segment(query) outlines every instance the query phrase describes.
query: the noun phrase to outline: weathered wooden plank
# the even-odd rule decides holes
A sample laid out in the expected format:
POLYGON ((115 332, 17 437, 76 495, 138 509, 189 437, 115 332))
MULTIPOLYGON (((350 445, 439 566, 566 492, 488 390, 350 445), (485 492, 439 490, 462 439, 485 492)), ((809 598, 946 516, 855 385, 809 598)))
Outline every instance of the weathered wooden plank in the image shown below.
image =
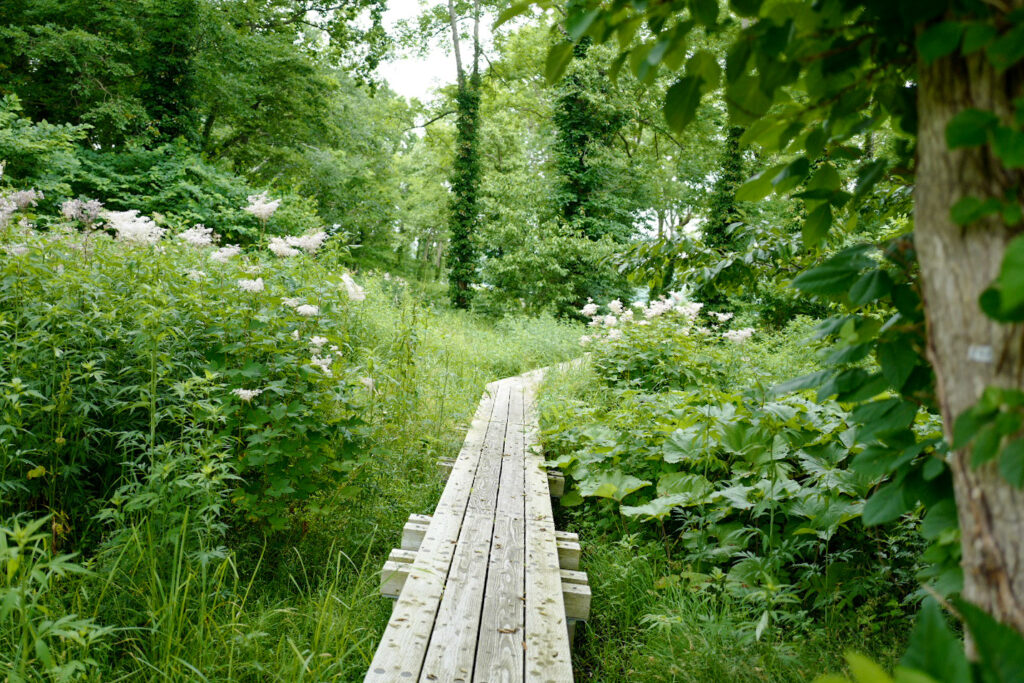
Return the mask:
POLYGON ((432 517, 426 534, 401 593, 393 609, 392 616, 364 679, 368 682, 414 681, 419 675, 443 593, 457 538, 465 516, 484 441, 495 403, 493 393, 487 392, 480 404, 450 477, 432 517))
POLYGON ((526 560, 525 682, 564 683, 573 681, 565 607, 562 596, 560 570, 546 473, 542 457, 537 451, 537 421, 535 401, 535 390, 542 373, 535 373, 524 379, 525 421, 526 560))
POLYGON ((474 681, 481 683, 506 683, 522 681, 524 665, 525 587, 525 437, 522 425, 524 414, 524 397, 521 382, 513 383, 495 516, 495 520, 487 574, 487 581, 475 660, 474 681))
POLYGON ((486 581, 487 564, 491 543, 511 393, 514 387, 513 383, 505 382, 496 386, 496 399, 463 524, 460 533, 420 676, 419 681, 451 681, 461 683, 471 682, 486 581))

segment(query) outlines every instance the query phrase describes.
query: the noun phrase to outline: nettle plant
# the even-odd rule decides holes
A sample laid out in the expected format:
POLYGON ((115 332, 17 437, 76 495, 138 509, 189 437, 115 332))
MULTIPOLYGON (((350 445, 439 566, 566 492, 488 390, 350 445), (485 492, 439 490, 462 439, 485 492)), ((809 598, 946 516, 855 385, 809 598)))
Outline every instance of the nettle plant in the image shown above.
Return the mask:
MULTIPOLYGON (((188 507, 215 528, 227 509, 278 530, 317 492, 352 473, 366 432, 362 417, 366 391, 352 363, 351 323, 364 292, 347 274, 332 273, 312 257, 326 239, 325 233, 271 240, 270 250, 244 254, 237 246, 216 246, 213 232, 201 226, 174 231, 134 212, 107 212, 97 203, 71 200, 46 232, 31 227, 31 205, 5 222, 0 238, 6 257, 0 265, 0 476, 5 512, 50 512, 54 545, 79 545, 97 539, 101 524, 123 521, 145 511, 180 514, 188 507)), ((266 197, 252 202, 266 212, 266 197)))

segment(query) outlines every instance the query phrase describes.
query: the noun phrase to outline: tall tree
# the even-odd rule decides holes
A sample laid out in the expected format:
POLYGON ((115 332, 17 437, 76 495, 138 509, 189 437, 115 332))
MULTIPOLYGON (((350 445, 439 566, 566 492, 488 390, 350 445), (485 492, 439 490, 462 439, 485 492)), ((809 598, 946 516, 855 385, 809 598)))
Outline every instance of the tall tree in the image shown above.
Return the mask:
POLYGON ((449 275, 449 297, 453 306, 467 309, 474 293, 471 287, 477 277, 477 253, 475 238, 479 224, 479 189, 480 185, 479 138, 480 82, 479 62, 481 51, 479 32, 480 14, 480 1, 474 0, 472 7, 472 66, 468 76, 464 68, 460 43, 460 33, 455 0, 448 0, 448 12, 457 75, 456 112, 456 150, 451 179, 452 198, 449 225, 451 235, 447 256, 449 275))

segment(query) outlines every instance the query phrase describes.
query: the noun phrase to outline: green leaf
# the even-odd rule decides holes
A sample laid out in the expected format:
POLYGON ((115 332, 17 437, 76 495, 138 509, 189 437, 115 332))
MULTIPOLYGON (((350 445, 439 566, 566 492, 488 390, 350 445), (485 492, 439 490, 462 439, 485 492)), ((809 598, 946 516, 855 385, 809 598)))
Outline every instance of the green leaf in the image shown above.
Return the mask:
POLYGON ((929 508, 921 524, 921 534, 927 540, 933 541, 948 530, 958 528, 958 519, 955 499, 949 498, 934 505, 929 508))
POLYGON ((677 81, 667 90, 664 108, 664 114, 669 127, 676 132, 681 132, 694 118, 700 102, 702 79, 693 76, 687 75, 677 81))
POLYGON ((952 53, 958 48, 966 25, 956 22, 941 22, 930 27, 919 35, 916 43, 918 52, 925 63, 929 64, 952 53))
POLYGON ((686 69, 686 75, 701 79, 700 92, 706 93, 718 87, 721 76, 721 68, 715 55, 707 50, 697 50, 687 62, 686 69))
POLYGON ((698 22, 707 26, 714 26, 717 22, 718 15, 719 11, 718 0, 690 0, 691 12, 698 22))
POLYGON ((700 426, 695 425, 685 428, 677 428, 665 441, 662 448, 664 461, 668 463, 677 463, 691 459, 700 454, 701 446, 697 443, 702 431, 700 426))
POLYGON ((571 12, 566 20, 566 32, 573 42, 577 42, 587 31, 594 21, 601 13, 601 8, 595 8, 586 12, 571 12))
POLYGON ((886 673, 882 667, 865 656, 859 654, 854 652, 849 652, 845 656, 849 668, 857 683, 893 683, 892 678, 886 673))
POLYGON ((549 84, 554 84, 562 77, 573 55, 573 45, 570 43, 559 43, 552 47, 549 51, 546 62, 545 71, 546 79, 549 84))
POLYGON ((962 53, 967 56, 986 46, 996 37, 997 33, 995 27, 987 23, 979 23, 968 24, 963 38, 962 53))
POLYGON ((737 15, 748 17, 758 17, 763 0, 730 0, 729 4, 737 15))
POLYGON ((640 489, 651 485, 651 482, 628 475, 616 469, 595 474, 580 482, 579 489, 581 495, 589 497, 597 497, 610 498, 620 502, 626 496, 640 489))
POLYGON ((918 362, 918 355, 911 345, 902 340, 879 344, 876 349, 876 355, 883 374, 895 390, 900 390, 903 386, 918 362))
POLYGON ((947 146, 951 149, 979 146, 987 142, 989 133, 998 123, 998 118, 992 112, 969 108, 959 112, 951 119, 946 128, 946 138, 947 146))
POLYGON ((883 176, 886 169, 886 161, 883 159, 877 159, 861 166, 858 170, 858 176, 856 188, 854 194, 854 200, 858 199, 866 195, 883 176))
POLYGON ((1009 443, 1003 450, 1000 456, 999 463, 999 468, 1002 475, 1009 483, 1017 488, 1024 488, 1024 438, 1018 438, 1009 443))
POLYGON ((965 226, 978 220, 986 216, 1000 211, 1002 204, 998 199, 990 198, 984 201, 978 198, 969 196, 964 197, 957 201, 951 209, 951 218, 958 225, 965 226))
POLYGON ((863 274, 853 285, 850 290, 849 295, 852 304, 860 306, 875 301, 890 292, 894 284, 887 271, 880 269, 875 269, 863 274))
POLYGON ((574 507, 583 503, 584 499, 577 490, 572 490, 562 496, 559 500, 559 505, 566 507, 574 507))
POLYGON ((795 278, 792 283, 795 288, 811 294, 832 295, 846 292, 864 268, 874 263, 865 256, 866 248, 858 246, 844 250, 816 267, 806 270, 795 278))
POLYGON ((933 598, 928 598, 923 602, 911 634, 906 652, 900 662, 902 666, 924 672, 945 683, 970 683, 971 677, 962 642, 952 632, 947 625, 940 608, 933 598))
POLYGON ((1024 57, 1024 24, 1020 23, 1018 18, 1018 24, 987 46, 986 54, 991 64, 1000 70, 1004 70, 1012 66, 1024 57))
POLYGON ((880 488, 869 498, 865 504, 862 516, 863 521, 866 526, 872 526, 893 521, 911 508, 913 502, 906 499, 902 483, 892 482, 880 488))
POLYGON ((735 196, 736 201, 759 201, 771 194, 773 187, 772 180, 775 176, 783 167, 783 165, 778 165, 767 169, 755 175, 749 179, 737 189, 735 196))
POLYGON ((802 227, 802 238, 805 245, 809 247, 814 247, 820 244, 826 237, 831 227, 833 219, 831 204, 825 203, 815 209, 809 214, 802 227))
POLYGON ((972 636, 980 662, 980 669, 986 673, 984 680, 988 683, 1020 683, 1024 669, 1024 637, 1012 628, 999 622, 975 605, 957 597, 953 601, 972 636))
POLYGON ((1010 169, 1024 168, 1024 132, 1000 125, 993 134, 992 147, 993 151, 1002 161, 1005 166, 1010 169))
POLYGON ((527 13, 527 11, 535 4, 531 1, 515 3, 500 12, 493 27, 497 28, 503 24, 516 17, 527 13))
POLYGON ((772 179, 772 183, 776 192, 783 194, 799 185, 807 175, 809 171, 809 163, 806 157, 799 157, 787 165, 772 179))
POLYGON ((1003 319, 1019 320, 1024 314, 1024 234, 1013 239, 1008 245, 1004 254, 1000 272, 994 284, 998 297, 999 311, 1003 319))
POLYGON ((974 437, 971 455, 971 463, 972 467, 977 468, 993 459, 997 454, 1002 437, 993 424, 988 424, 980 429, 974 437))

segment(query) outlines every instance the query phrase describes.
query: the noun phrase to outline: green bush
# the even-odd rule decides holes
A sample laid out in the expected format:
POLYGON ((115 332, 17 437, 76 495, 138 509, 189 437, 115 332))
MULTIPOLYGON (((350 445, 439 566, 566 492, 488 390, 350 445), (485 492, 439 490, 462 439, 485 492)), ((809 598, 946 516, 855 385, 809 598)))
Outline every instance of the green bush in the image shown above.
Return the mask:
MULTIPOLYGON (((810 325, 798 320, 782 337, 736 326, 729 312, 706 312, 677 298, 610 319, 595 314, 596 327, 591 342, 593 379, 602 389, 582 389, 577 382, 543 401, 542 430, 549 461, 570 476, 571 489, 561 501, 563 506, 586 505, 609 529, 647 525, 660 535, 669 553, 687 564, 679 579, 694 588, 720 590, 749 607, 760 634, 769 625, 801 623, 808 613, 831 618, 840 610, 863 609, 867 615, 888 614, 914 587, 920 547, 914 519, 886 527, 883 533, 862 526, 860 519, 867 495, 880 480, 849 467, 860 450, 850 413, 834 401, 814 402, 800 395, 775 395, 770 388, 780 380, 815 369, 812 355, 796 334, 810 325)), ((923 434, 938 434, 936 423, 922 416, 918 429, 923 434)))

